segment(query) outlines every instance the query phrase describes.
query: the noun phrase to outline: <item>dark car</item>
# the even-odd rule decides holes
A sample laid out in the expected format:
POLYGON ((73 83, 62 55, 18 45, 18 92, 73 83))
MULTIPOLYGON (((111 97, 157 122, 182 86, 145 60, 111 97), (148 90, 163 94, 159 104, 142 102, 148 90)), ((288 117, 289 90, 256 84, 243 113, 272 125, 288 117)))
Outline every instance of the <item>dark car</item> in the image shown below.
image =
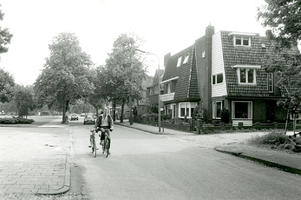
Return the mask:
POLYGON ((84 119, 84 124, 95 124, 95 118, 93 116, 89 115, 87 115, 84 119))
POLYGON ((78 115, 76 114, 71 114, 70 116, 70 120, 73 121, 74 120, 78 120, 78 115))

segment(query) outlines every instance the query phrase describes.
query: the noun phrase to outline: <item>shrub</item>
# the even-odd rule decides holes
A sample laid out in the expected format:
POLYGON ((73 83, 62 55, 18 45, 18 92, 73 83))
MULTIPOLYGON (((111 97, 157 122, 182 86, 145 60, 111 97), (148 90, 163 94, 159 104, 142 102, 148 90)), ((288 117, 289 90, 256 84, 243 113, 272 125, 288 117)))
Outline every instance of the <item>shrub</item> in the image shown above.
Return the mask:
POLYGON ((294 145, 294 143, 298 145, 299 144, 301 144, 301 138, 299 137, 294 137, 290 138, 289 136, 284 135, 282 131, 279 131, 275 130, 263 136, 257 136, 253 137, 249 140, 248 141, 249 144, 258 146, 262 146, 273 149, 287 150, 297 152, 301 152, 299 148, 294 145))
POLYGON ((229 123, 230 119, 230 113, 228 109, 223 109, 221 113, 221 121, 225 123, 229 123))
POLYGON ((17 117, 18 118, 0 118, 0 124, 30 124, 34 122, 34 120, 30 119, 21 118, 17 117))

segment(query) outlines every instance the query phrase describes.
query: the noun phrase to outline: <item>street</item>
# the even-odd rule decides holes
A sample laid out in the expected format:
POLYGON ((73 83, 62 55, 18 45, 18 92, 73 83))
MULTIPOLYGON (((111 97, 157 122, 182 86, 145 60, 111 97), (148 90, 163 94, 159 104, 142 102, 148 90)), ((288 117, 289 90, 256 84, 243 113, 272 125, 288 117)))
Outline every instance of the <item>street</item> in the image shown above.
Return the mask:
POLYGON ((81 172, 84 184, 82 188, 83 194, 87 194, 90 199, 299 199, 301 182, 300 176, 290 174, 249 161, 228 155, 219 153, 211 148, 200 148, 198 144, 186 141, 185 136, 156 135, 116 125, 114 130, 111 134, 112 140, 111 151, 111 155, 107 158, 99 152, 95 159, 88 148, 89 142, 89 134, 87 126, 82 126, 75 122, 71 126, 73 149, 73 155, 74 161, 81 172))
POLYGON ((179 135, 158 135, 116 125, 111 133, 112 140, 111 149, 111 155, 107 158, 102 154, 100 145, 95 159, 89 147, 89 129, 94 125, 83 125, 83 119, 70 122, 70 126, 63 127, 45 126, 31 128, 9 127, 0 127, 0 195, 1 199, 60 199, 187 199, 300 199, 301 176, 288 173, 237 157, 215 151, 212 147, 216 144, 220 144, 225 140, 230 141, 230 136, 225 138, 218 136, 185 134, 179 135), (70 190, 62 195, 35 195, 30 192, 38 191, 42 184, 43 180, 48 184, 48 188, 58 187, 62 181, 60 176, 52 177, 64 169, 66 155, 71 168, 71 181, 70 190), (43 179, 51 177, 51 183, 43 179), (14 198, 7 198, 14 193, 14 198), (37 179, 41 184, 36 184, 37 179), (209 144, 205 145, 207 140, 209 144))

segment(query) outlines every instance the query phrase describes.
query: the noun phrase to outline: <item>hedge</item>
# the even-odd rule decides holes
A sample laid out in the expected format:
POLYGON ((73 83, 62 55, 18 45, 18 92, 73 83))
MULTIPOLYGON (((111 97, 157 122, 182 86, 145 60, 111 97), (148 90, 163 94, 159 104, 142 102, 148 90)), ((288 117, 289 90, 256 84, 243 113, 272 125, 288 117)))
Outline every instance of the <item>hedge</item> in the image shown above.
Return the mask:
POLYGON ((0 124, 30 124, 34 122, 34 120, 32 119, 28 119, 16 117, 12 118, 0 118, 0 124))

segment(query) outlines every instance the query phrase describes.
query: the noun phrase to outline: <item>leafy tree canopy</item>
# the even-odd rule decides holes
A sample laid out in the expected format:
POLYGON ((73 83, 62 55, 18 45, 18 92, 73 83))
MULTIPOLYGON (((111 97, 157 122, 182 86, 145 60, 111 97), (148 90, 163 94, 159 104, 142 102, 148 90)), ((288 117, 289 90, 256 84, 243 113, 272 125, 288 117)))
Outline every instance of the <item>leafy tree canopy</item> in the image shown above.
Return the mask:
POLYGON ((258 9, 258 20, 262 20, 263 26, 271 29, 266 32, 269 39, 270 39, 272 48, 267 49, 266 59, 264 61, 264 66, 267 72, 271 72, 277 75, 278 79, 277 85, 281 90, 282 95, 284 98, 278 101, 278 105, 282 106, 292 113, 301 113, 301 56, 299 50, 297 49, 297 45, 301 38, 301 0, 265 0, 266 4, 258 9))
MULTIPOLYGON (((4 28, 0 26, 0 53, 4 53, 8 51, 8 47, 7 46, 10 42, 13 35, 8 32, 10 31, 6 28, 4 28)), ((4 17, 4 14, 0 8, 0 21, 2 21, 4 17)), ((0 6, 1 8, 1 4, 0 6)))
POLYGON ((14 90, 15 83, 13 77, 7 72, 0 68, 0 102, 5 103, 3 102, 8 102, 12 99, 14 90))
POLYGON ((259 8, 258 9, 258 14, 257 16, 258 20, 262 20, 262 25, 271 29, 271 35, 283 48, 284 46, 289 47, 292 43, 292 45, 296 46, 297 42, 301 40, 301 0, 265 0, 266 4, 259 8))
POLYGON ((94 88, 94 86, 92 82, 91 73, 89 73, 90 67, 93 64, 90 58, 80 47, 78 38, 73 33, 61 33, 56 37, 54 38, 51 45, 49 45, 50 54, 49 58, 46 58, 46 63, 42 72, 34 83, 34 88, 37 101, 39 106, 46 105, 50 107, 54 106, 63 111, 63 117, 66 110, 68 110, 69 103, 73 103, 78 99, 88 95, 94 88))
POLYGON ((29 114, 29 110, 33 110, 35 107, 33 96, 33 88, 19 85, 16 85, 15 88, 14 100, 18 111, 18 115, 21 117, 26 116, 29 114))
POLYGON ((102 68, 99 77, 102 82, 102 88, 105 95, 112 99, 126 101, 130 97, 134 99, 141 99, 143 95, 143 81, 146 76, 146 71, 145 67, 143 67, 141 59, 140 54, 137 54, 135 50, 139 47, 139 44, 142 40, 132 34, 121 34, 114 43, 112 53, 109 54, 109 57, 106 62, 106 67, 102 68))

